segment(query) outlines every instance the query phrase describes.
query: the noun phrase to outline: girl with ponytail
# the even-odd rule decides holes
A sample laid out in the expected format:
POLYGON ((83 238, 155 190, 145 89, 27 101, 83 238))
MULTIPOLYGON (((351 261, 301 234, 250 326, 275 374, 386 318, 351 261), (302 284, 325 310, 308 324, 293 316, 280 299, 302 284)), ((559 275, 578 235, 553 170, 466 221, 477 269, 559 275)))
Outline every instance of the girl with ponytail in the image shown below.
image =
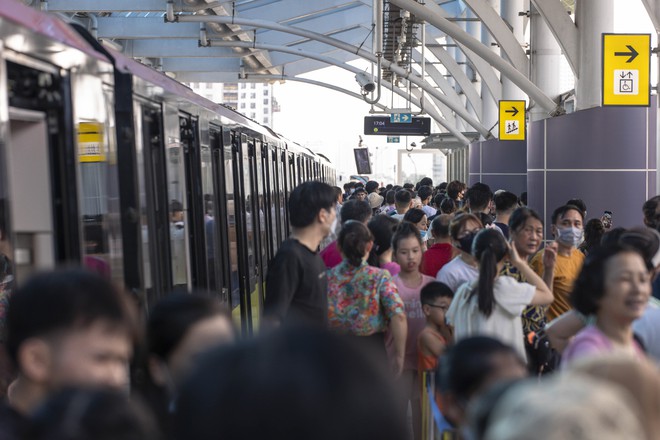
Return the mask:
POLYGON ((454 328, 456 340, 475 335, 485 335, 494 337, 514 347, 523 360, 526 359, 521 318, 522 311, 529 305, 549 305, 554 299, 552 292, 543 281, 518 254, 514 246, 509 245, 500 231, 493 229, 484 229, 476 235, 472 249, 479 266, 478 280, 464 283, 458 290, 447 313, 447 320, 454 328), (507 258, 512 265, 521 273, 528 282, 519 282, 511 277, 499 275, 507 258))
POLYGON ((385 332, 391 333, 393 340, 393 354, 392 361, 395 374, 400 374, 403 368, 407 326, 403 303, 398 293, 397 288, 388 270, 367 265, 367 259, 373 246, 374 237, 368 228, 361 222, 354 220, 347 220, 343 225, 338 237, 337 244, 343 258, 341 263, 328 271, 328 322, 331 330, 351 338, 370 356, 375 358, 377 362, 386 363, 387 359, 385 344, 385 332))

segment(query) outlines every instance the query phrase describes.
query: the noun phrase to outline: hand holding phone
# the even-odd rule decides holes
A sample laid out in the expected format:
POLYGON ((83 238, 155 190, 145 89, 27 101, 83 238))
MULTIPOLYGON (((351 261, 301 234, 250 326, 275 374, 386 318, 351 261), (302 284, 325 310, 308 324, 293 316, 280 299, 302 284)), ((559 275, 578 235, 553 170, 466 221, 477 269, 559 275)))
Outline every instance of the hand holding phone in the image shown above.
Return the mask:
POLYGON ((605 229, 608 230, 612 228, 612 212, 606 210, 601 218, 601 222, 602 222, 605 229))

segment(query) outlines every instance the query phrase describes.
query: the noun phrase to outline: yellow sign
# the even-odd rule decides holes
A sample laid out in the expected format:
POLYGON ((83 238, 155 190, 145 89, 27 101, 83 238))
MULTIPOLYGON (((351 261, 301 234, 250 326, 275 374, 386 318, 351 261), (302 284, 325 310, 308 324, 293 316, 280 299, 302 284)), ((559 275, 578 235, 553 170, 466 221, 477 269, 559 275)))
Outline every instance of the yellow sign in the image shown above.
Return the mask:
POLYGON ((78 137, 79 159, 80 162, 106 162, 106 154, 104 145, 103 124, 94 122, 88 123, 78 123, 78 137))
POLYGON ((602 86, 603 106, 650 106, 650 56, 651 34, 603 34, 602 50, 603 70, 602 86))
POLYGON ((526 140, 526 101, 522 100, 499 100, 499 140, 503 141, 526 140))

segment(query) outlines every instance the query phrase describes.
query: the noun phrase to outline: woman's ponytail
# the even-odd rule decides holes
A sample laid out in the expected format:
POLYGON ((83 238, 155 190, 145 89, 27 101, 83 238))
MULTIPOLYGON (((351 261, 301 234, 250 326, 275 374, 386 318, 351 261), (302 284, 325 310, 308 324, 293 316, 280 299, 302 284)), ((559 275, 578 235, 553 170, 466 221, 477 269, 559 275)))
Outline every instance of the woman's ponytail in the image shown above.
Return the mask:
POLYGON ((492 314, 495 305, 494 288, 495 279, 498 275, 497 264, 507 255, 508 247, 505 239, 501 232, 494 229, 484 229, 479 232, 475 238, 473 247, 475 256, 479 262, 479 274, 477 287, 471 295, 478 294, 478 305, 479 311, 488 317, 492 314))

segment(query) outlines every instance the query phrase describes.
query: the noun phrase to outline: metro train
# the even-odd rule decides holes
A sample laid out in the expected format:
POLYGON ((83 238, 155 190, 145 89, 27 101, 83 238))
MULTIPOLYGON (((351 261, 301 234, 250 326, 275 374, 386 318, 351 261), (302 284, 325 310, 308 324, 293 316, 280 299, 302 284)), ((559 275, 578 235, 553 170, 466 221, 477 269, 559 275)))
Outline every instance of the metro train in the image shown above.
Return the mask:
POLYGON ((68 264, 87 264, 106 274, 133 291, 145 310, 165 292, 178 288, 210 291, 230 308, 247 334, 256 326, 263 302, 266 266, 288 234, 287 196, 295 185, 312 178, 334 184, 335 173, 328 159, 290 141, 229 108, 209 101, 167 76, 103 46, 71 24, 15 1, 0 0, 0 220, 11 251, 15 277, 19 283, 32 271, 68 264))

